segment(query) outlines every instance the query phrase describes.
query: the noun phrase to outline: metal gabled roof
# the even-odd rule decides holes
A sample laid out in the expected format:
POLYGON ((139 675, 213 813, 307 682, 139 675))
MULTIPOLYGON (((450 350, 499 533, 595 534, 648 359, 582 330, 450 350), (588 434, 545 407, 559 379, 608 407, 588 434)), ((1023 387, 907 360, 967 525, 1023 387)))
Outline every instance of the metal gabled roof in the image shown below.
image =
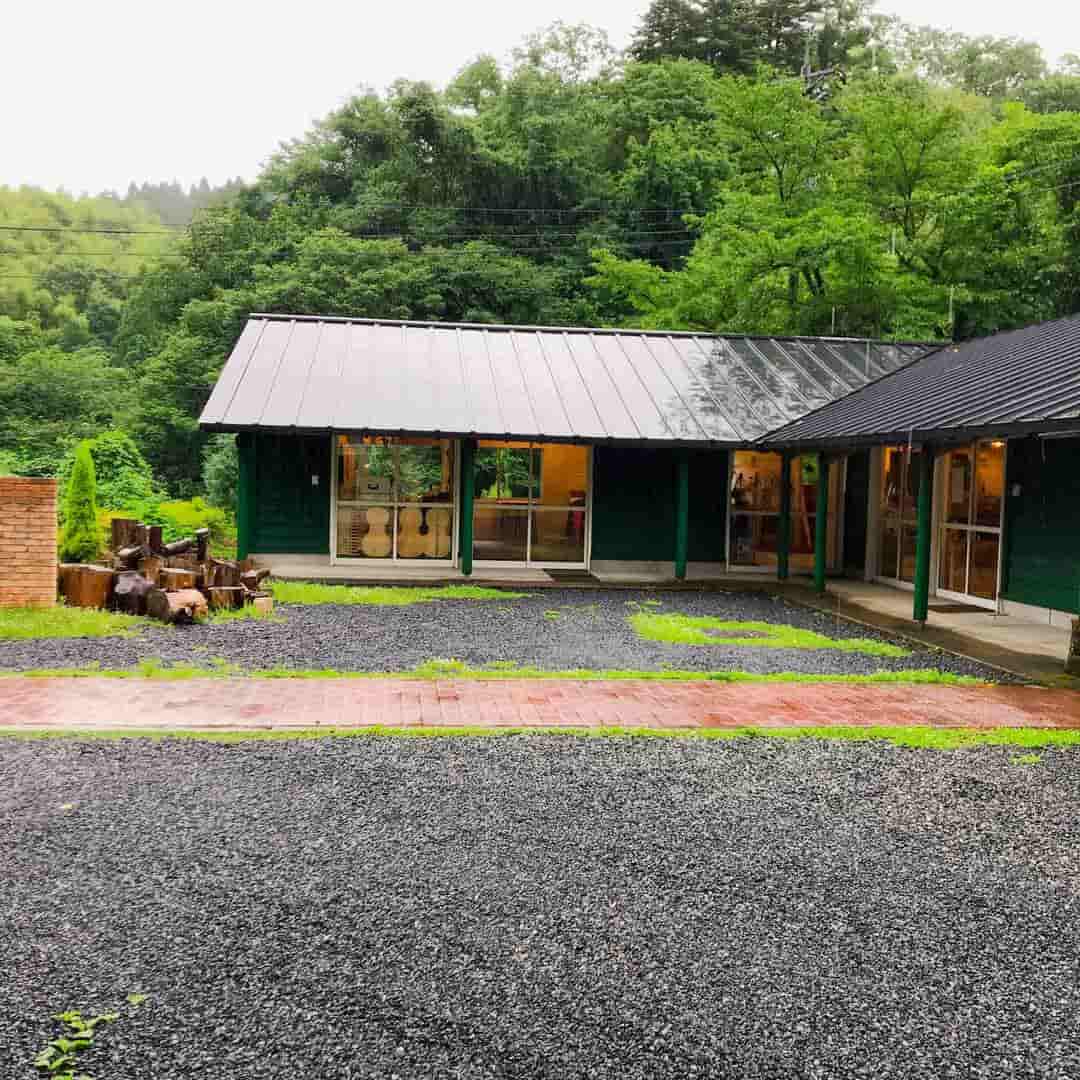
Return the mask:
POLYGON ((776 430, 764 441, 770 445, 831 444, 862 444, 903 440, 959 440, 974 436, 1060 430, 1080 427, 1080 314, 941 348, 841 399, 776 430))
POLYGON ((230 431, 258 429, 315 433, 333 431, 668 445, 699 444, 746 445, 924 354, 929 345, 832 338, 765 338, 729 335, 413 322, 255 314, 250 317, 222 371, 199 421, 204 429, 230 431))

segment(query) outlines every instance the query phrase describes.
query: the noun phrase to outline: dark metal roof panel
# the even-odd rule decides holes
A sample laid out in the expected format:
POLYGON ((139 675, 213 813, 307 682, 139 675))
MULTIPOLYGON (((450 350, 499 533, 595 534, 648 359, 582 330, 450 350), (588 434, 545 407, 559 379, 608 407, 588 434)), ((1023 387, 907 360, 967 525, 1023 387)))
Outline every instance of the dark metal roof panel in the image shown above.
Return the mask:
POLYGON ((935 433, 1005 430, 1071 419, 1080 414, 1080 315, 1076 315, 936 350, 834 402, 771 433, 767 442, 793 445, 806 442, 868 442, 905 432, 915 435, 935 433))
POLYGON ((252 315, 224 367, 200 420, 204 427, 219 430, 367 431, 595 441, 747 444, 885 370, 890 362, 904 363, 906 347, 831 339, 774 339, 686 333, 515 327, 287 316, 252 315))

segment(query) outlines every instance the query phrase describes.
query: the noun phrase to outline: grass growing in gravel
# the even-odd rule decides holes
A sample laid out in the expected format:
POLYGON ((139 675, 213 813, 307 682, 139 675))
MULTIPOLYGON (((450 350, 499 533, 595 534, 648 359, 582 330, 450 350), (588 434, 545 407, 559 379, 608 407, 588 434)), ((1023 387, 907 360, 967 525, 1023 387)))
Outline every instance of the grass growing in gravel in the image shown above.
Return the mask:
POLYGON ((211 612, 206 621, 211 624, 226 624, 239 621, 256 620, 275 623, 282 623, 287 621, 283 615, 277 612, 265 612, 257 610, 253 605, 246 604, 242 607, 234 609, 219 609, 211 612))
POLYGON ((675 613, 639 612, 628 617, 633 629, 643 639, 684 645, 727 646, 808 649, 830 649, 881 656, 904 657, 911 654, 902 647, 873 639, 859 638, 836 639, 808 630, 784 624, 753 621, 730 621, 707 616, 692 616, 675 613))
POLYGON ((95 609, 59 605, 50 607, 0 608, 0 640, 121 636, 132 636, 148 623, 143 618, 95 609))
MULTIPOLYGON (((990 730, 920 726, 876 727, 818 726, 775 728, 750 727, 703 729, 597 728, 532 728, 436 727, 397 728, 376 725, 364 728, 334 728, 218 731, 142 729, 96 730, 0 728, 0 737, 31 741, 62 739, 97 740, 144 739, 154 741, 178 739, 230 743, 254 741, 290 741, 329 738, 398 738, 409 739, 543 737, 553 736, 586 739, 669 739, 715 741, 750 739, 819 740, 857 742, 884 742, 908 749, 947 750, 1000 746, 1033 749, 1080 747, 1080 731, 1030 728, 1005 728, 990 730)), ((1034 753, 1020 756, 1042 758, 1034 753)))
POLYGON ((41 668, 18 671, 0 669, 0 677, 48 678, 77 677, 186 679, 204 678, 303 679, 459 679, 482 680, 519 679, 592 681, 607 680, 623 681, 630 680, 681 682, 764 683, 925 684, 968 686, 985 685, 985 680, 935 669, 910 669, 859 674, 787 672, 765 673, 725 670, 720 671, 603 669, 571 669, 549 670, 502 661, 476 668, 458 660, 432 659, 407 670, 391 672, 347 671, 332 669, 304 669, 279 666, 268 668, 246 668, 221 658, 214 658, 202 664, 179 663, 167 665, 158 659, 145 659, 132 669, 107 669, 94 664, 68 668, 41 668))
POLYGON ((391 586, 347 586, 295 581, 270 581, 270 588, 277 602, 314 605, 319 604, 351 604, 401 606, 443 600, 509 600, 523 598, 529 594, 473 585, 452 585, 433 587, 391 586))

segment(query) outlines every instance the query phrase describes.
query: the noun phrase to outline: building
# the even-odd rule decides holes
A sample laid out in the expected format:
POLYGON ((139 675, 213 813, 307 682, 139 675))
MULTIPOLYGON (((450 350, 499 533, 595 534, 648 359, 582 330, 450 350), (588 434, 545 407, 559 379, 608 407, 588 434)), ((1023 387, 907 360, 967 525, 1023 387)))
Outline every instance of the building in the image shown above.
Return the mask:
POLYGON ((205 430, 237 432, 241 459, 239 523, 241 555, 306 555, 309 566, 390 567, 404 579, 414 566, 441 567, 449 574, 510 567, 577 569, 601 576, 714 577, 730 573, 811 574, 820 588, 829 574, 853 573, 913 590, 916 618, 934 591, 975 604, 1005 606, 1051 620, 1078 609, 1076 562, 1068 525, 1080 474, 1074 467, 1080 434, 1080 319, 1067 319, 957 347, 835 338, 788 338, 251 315, 200 418, 205 430))

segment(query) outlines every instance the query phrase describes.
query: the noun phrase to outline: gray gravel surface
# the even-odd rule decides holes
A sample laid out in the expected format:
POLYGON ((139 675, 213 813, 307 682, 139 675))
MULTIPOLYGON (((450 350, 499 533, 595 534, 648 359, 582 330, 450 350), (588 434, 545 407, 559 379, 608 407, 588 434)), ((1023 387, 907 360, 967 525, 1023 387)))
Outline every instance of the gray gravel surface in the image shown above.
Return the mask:
POLYGON ((456 659, 478 666, 503 660, 544 668, 742 670, 754 672, 867 673, 879 670, 930 668, 1000 680, 1009 678, 993 668, 934 649, 914 646, 909 657, 896 658, 833 650, 775 649, 756 646, 685 646, 641 640, 626 619, 636 609, 709 616, 735 620, 777 622, 810 629, 834 638, 861 637, 894 642, 889 635, 759 592, 590 591, 563 589, 540 591, 523 599, 482 601, 447 600, 404 606, 328 605, 279 605, 280 622, 250 621, 176 628, 151 628, 132 639, 52 639, 0 642, 0 669, 76 667, 92 663, 111 668, 132 667, 144 659, 204 663, 218 657, 246 667, 330 668, 351 671, 402 671, 434 658, 456 659), (633 606, 659 602, 660 606, 633 606))
POLYGON ((495 1077, 988 1078, 1080 1076, 1080 828, 1080 751, 1048 750, 1037 765, 1017 765, 1006 748, 930 752, 837 742, 654 740, 536 736, 498 739, 330 739, 313 742, 0 741, 0 1077, 30 1080, 32 1055, 56 1032, 49 1015, 64 1008, 123 1011, 80 1064, 100 1080, 223 1078, 495 1077), (131 990, 150 995, 136 1012, 122 1005, 131 990))

